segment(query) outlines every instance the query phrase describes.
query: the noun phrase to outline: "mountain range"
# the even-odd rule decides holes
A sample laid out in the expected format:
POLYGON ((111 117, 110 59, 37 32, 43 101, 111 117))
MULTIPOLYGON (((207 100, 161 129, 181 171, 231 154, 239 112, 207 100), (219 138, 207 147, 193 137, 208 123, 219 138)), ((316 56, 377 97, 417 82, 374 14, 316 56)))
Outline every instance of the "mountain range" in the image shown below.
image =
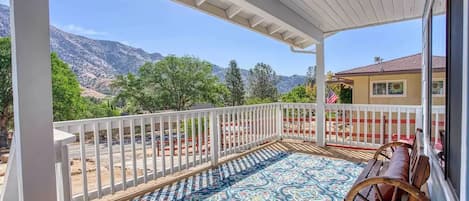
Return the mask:
MULTIPOLYGON (((56 52, 61 59, 68 63, 72 70, 77 76, 80 83, 85 90, 96 91, 105 94, 111 94, 109 85, 115 77, 117 75, 137 72, 138 68, 146 62, 157 62, 165 57, 159 53, 149 53, 142 49, 133 47, 116 41, 101 40, 97 40, 66 32, 54 26, 50 26, 50 33, 51 51, 56 52)), ((298 75, 288 76, 279 75, 279 80, 277 87, 280 93, 288 92, 292 88, 305 82, 306 77, 298 75)), ((6 37, 10 35, 9 17, 10 17, 8 6, 0 4, 0 37, 6 37)), ((218 77, 220 81, 224 81, 224 76, 227 69, 213 64, 213 74, 218 77)), ((241 68, 242 77, 246 84, 249 71, 241 68)))

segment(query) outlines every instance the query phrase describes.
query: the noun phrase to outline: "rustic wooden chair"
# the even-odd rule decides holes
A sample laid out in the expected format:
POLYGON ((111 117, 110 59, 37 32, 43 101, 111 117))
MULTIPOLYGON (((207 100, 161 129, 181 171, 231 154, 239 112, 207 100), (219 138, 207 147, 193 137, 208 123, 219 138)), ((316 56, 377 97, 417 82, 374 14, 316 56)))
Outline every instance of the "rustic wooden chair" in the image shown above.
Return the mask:
POLYGON ((358 178, 344 199, 348 201, 362 200, 371 201, 379 200, 382 201, 392 201, 399 200, 403 197, 407 196, 412 201, 426 201, 430 199, 420 190, 422 186, 427 180, 430 174, 430 167, 428 157, 421 154, 421 148, 422 132, 418 129, 413 145, 402 142, 392 142, 384 145, 377 150, 373 159, 369 160, 367 165, 358 178), (411 149, 410 155, 407 150, 411 149))

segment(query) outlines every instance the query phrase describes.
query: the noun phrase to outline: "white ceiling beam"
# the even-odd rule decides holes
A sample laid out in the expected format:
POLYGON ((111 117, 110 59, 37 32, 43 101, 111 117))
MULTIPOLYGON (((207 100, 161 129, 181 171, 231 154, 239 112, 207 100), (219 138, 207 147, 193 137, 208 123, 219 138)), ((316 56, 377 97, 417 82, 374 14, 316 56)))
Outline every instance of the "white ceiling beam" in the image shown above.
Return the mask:
POLYGON ((197 5, 198 7, 202 5, 206 0, 195 0, 196 7, 197 5))
POLYGON ((234 5, 230 6, 226 11, 226 14, 229 19, 233 18, 235 16, 239 13, 240 13, 242 9, 241 8, 241 7, 234 5))
POLYGON ((250 19, 249 20, 250 26, 254 28, 255 27, 262 23, 264 20, 265 19, 261 17, 256 15, 257 16, 255 16, 250 19))
POLYGON ((295 44, 299 45, 307 41, 307 39, 305 38, 303 38, 299 36, 295 38, 294 41, 295 44))
POLYGON ((294 33, 290 31, 285 31, 285 32, 281 34, 283 39, 283 40, 287 40, 293 37, 294 35, 294 33))
POLYGON ((267 28, 270 35, 271 33, 271 35, 276 33, 281 30, 282 27, 275 24, 272 24, 268 27, 267 28))
POLYGON ((231 1, 244 9, 246 8, 263 17, 268 21, 274 22, 278 21, 281 23, 275 23, 287 29, 293 31, 310 38, 313 42, 317 43, 323 39, 323 32, 318 28, 314 25, 306 20, 298 14, 285 5, 279 1, 252 0, 240 0, 236 1, 231 1))

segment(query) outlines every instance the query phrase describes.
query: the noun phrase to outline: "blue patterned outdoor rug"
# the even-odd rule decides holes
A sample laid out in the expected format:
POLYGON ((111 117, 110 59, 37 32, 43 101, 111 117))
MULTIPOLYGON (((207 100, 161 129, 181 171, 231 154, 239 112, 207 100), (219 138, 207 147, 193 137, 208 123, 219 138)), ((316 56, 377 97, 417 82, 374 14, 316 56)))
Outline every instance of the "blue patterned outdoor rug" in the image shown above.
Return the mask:
POLYGON ((355 163, 343 160, 324 157, 300 153, 293 153, 280 151, 264 150, 260 150, 241 158, 222 165, 215 169, 209 170, 167 186, 141 197, 135 199, 143 201, 170 200, 280 200, 342 200, 364 167, 363 163, 355 163))

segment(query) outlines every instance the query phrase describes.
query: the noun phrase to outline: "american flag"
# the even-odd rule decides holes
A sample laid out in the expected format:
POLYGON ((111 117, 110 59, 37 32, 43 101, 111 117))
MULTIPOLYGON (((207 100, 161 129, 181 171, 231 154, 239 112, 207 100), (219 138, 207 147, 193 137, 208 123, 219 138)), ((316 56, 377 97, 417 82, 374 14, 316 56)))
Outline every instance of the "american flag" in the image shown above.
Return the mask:
POLYGON ((330 89, 327 96, 326 101, 326 103, 331 104, 329 103, 334 103, 336 102, 338 98, 336 94, 330 89))

